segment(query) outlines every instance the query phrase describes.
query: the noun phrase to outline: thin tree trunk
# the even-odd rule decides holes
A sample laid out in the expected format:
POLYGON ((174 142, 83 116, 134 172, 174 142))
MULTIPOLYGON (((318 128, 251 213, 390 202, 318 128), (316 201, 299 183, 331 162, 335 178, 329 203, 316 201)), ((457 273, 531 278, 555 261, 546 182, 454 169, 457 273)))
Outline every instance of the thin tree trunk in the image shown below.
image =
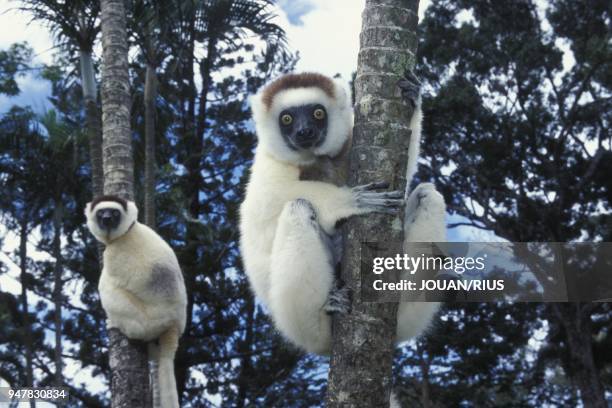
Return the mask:
MULTIPOLYGON (((355 83, 356 98, 354 139, 351 156, 349 183, 355 185, 384 180, 389 181, 393 190, 403 190, 406 183, 405 179, 411 110, 403 101, 397 84, 406 69, 413 67, 415 62, 418 0, 366 0, 361 33, 357 75, 355 83)), ((344 255, 342 265, 342 278, 353 290, 352 312, 333 319, 333 340, 327 396, 327 407, 387 407, 389 403, 392 381, 392 366, 395 343, 397 303, 361 303, 360 298, 360 243, 364 241, 399 242, 403 236, 400 219, 381 215, 354 218, 347 223, 344 255)))
POLYGON ((86 128, 89 141, 89 150, 92 173, 92 188, 94 196, 102 195, 103 191, 102 145, 102 133, 100 119, 100 114, 97 103, 97 90, 92 56, 91 52, 81 51, 80 56, 81 79, 86 115, 86 128))
POLYGON ((430 360, 422 344, 418 344, 418 350, 420 357, 420 366, 422 378, 421 395, 421 404, 423 408, 431 408, 430 391, 430 360))
MULTIPOLYGON (((194 79, 194 65, 195 37, 196 33, 195 24, 195 13, 191 13, 188 30, 189 36, 187 40, 183 76, 181 77, 189 81, 181 90, 181 106, 186 107, 186 111, 182 112, 182 137, 188 140, 192 140, 194 136, 195 128, 196 89, 194 79)), ((180 261, 184 274, 187 291, 188 304, 187 307, 187 320, 184 335, 188 336, 191 330, 193 305, 193 294, 191 288, 195 281, 195 276, 197 268, 194 244, 192 241, 195 237, 196 233, 193 229, 192 223, 187 223, 186 232, 186 246, 183 251, 180 261)), ((189 373, 189 364, 184 360, 187 356, 180 344, 175 360, 175 368, 178 392, 179 396, 183 394, 189 373)), ((190 197, 189 202, 189 211, 192 212, 192 200, 190 197)), ((185 164, 189 172, 189 157, 185 164)), ((189 178, 189 187, 193 181, 189 178)))
POLYGON ((606 401, 604 389, 601 381, 601 377, 595 364, 592 347, 592 330, 590 318, 590 314, 583 314, 580 303, 568 303, 564 304, 552 304, 551 306, 565 330, 570 357, 571 371, 570 375, 580 391, 580 397, 585 407, 594 408, 604 408, 608 407, 606 401))
POLYGON ((249 296, 245 307, 246 317, 246 330, 244 340, 240 351, 245 354, 244 355, 241 360, 240 372, 238 380, 238 387, 236 408, 244 408, 247 403, 247 393, 252 373, 252 368, 251 351, 253 347, 253 330, 255 314, 255 302, 252 296, 249 296))
POLYGON ((61 250, 61 229, 63 213, 63 206, 60 198, 56 203, 53 216, 54 233, 53 246, 53 255, 55 259, 53 300, 54 304, 55 346, 54 354, 55 364, 55 385, 59 387, 63 386, 63 379, 62 370, 63 366, 62 355, 62 291, 63 283, 62 278, 63 264, 61 250))
MULTIPOLYGON (((22 221, 20 225, 20 244, 19 248, 20 270, 21 293, 20 297, 23 320, 23 337, 25 349, 26 365, 26 375, 27 387, 33 387, 34 382, 33 377, 33 347, 32 332, 28 307, 28 299, 27 290, 28 286, 27 261, 27 239, 28 237, 27 222, 22 221)), ((29 403, 31 408, 35 408, 35 404, 32 399, 29 403)))
MULTIPOLYGON (((104 193, 117 195, 133 201, 133 162, 130 123, 130 88, 128 68, 128 48, 126 30, 126 15, 123 0, 101 0, 101 16, 103 59, 102 84, 101 92, 102 108, 103 142, 102 146, 104 177, 104 193)), ((110 329, 109 334, 109 363, 111 370, 111 406, 115 408, 145 408, 150 403, 149 392, 148 360, 146 343, 128 340, 118 329, 110 329)))
POLYGON ((145 148, 144 201, 144 218, 145 224, 155 229, 156 218, 155 213, 155 187, 156 183, 155 174, 156 167, 155 150, 155 102, 157 94, 157 80, 154 65, 147 64, 146 69, 144 94, 145 116, 145 148))
MULTIPOLYGON (((154 52, 151 37, 153 31, 152 24, 150 21, 148 29, 147 44, 148 62, 146 66, 145 76, 144 97, 145 119, 145 160, 144 183, 144 223, 154 230, 156 225, 155 204, 156 178, 155 173, 156 169, 155 138, 155 104, 157 93, 157 85, 156 68, 151 62, 154 58, 154 52)), ((157 361, 149 360, 149 378, 151 390, 151 400, 150 404, 155 408, 160 407, 160 394, 158 378, 159 369, 157 361)))

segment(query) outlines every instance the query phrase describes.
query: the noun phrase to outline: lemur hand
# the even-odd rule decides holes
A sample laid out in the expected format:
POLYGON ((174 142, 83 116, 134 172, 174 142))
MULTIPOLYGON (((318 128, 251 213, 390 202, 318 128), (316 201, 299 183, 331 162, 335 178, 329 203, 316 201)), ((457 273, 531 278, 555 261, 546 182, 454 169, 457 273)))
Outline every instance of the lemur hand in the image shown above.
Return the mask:
POLYGON ((398 81, 398 86, 400 87, 402 96, 405 102, 410 104, 413 109, 416 107, 418 99, 420 95, 421 82, 412 70, 406 70, 403 77, 398 81))
POLYGON ((376 190, 388 188, 389 184, 385 182, 377 182, 355 187, 352 190, 356 203, 358 207, 373 212, 389 214, 396 214, 398 209, 403 205, 404 201, 403 199, 404 193, 400 191, 385 191, 381 192, 376 190))

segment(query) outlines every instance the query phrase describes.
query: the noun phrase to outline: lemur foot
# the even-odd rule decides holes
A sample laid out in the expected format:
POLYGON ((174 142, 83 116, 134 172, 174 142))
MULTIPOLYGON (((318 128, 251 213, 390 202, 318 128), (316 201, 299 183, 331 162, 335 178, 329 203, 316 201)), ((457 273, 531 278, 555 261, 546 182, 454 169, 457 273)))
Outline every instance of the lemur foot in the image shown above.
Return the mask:
POLYGON ((351 292, 349 286, 343 286, 339 288, 335 288, 330 292, 326 305, 325 303, 324 309, 327 314, 336 314, 334 313, 344 314, 349 313, 351 309, 351 292))
POLYGON ((290 202, 290 211, 292 215, 296 221, 307 221, 318 228, 317 215, 315 210, 311 202, 305 199, 299 198, 290 202))
POLYGON ((414 189, 408 198, 406 205, 406 213, 408 216, 411 223, 416 222, 417 218, 426 215, 438 216, 442 221, 444 218, 446 208, 443 196, 437 191, 432 183, 421 183, 414 189))
POLYGON ((383 191, 385 192, 375 191, 381 189, 388 188, 389 184, 385 182, 376 182, 352 188, 355 197, 355 201, 358 207, 374 212, 390 214, 396 214, 398 210, 404 203, 403 196, 403 192, 399 191, 383 191))
POLYGON ((406 70, 403 77, 398 81, 398 86, 400 87, 402 96, 405 102, 410 104, 413 109, 416 107, 420 94, 421 82, 412 70, 406 70))
POLYGON ((331 246, 333 257, 334 266, 341 262, 343 253, 343 246, 344 242, 343 237, 341 233, 335 233, 331 238, 331 246))

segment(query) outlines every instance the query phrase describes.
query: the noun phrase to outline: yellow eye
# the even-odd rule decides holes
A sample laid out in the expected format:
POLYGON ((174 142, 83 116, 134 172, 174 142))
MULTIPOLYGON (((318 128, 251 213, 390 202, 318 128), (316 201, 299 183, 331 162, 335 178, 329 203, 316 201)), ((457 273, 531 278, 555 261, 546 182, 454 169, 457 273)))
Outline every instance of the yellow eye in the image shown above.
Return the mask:
POLYGON ((289 114, 283 114, 281 117, 281 123, 284 125, 290 125, 293 121, 293 117, 289 114))
POLYGON ((326 114, 324 110, 320 108, 314 110, 313 115, 315 119, 321 120, 325 118, 326 114))

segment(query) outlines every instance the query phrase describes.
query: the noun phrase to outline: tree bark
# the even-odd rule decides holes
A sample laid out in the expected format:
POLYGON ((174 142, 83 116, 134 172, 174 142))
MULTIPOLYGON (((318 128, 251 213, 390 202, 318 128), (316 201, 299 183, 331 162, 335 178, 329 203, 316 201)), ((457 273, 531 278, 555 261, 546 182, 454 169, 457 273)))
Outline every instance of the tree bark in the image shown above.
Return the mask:
POLYGON ((102 151, 103 155, 104 193, 120 195, 127 199, 133 200, 133 161, 130 122, 130 112, 131 104, 128 65, 128 49, 126 29, 126 18, 123 0, 101 0, 101 16, 103 59, 102 84, 101 89, 103 137, 102 151))
POLYGON ((145 119, 145 158, 144 191, 144 218, 145 224, 155 229, 156 218, 155 213, 155 173, 156 169, 155 148, 155 103, 157 92, 157 81, 155 67, 149 63, 146 67, 144 95, 145 119))
POLYGON ((553 303, 551 306, 562 325, 565 331, 570 357, 571 371, 570 375, 580 391, 580 397, 585 407, 594 408, 604 408, 608 407, 605 396, 604 388, 601 381, 601 376, 595 364, 592 347, 592 338, 591 317, 590 313, 583 313, 582 308, 580 303, 573 303, 557 304, 553 303))
MULTIPOLYGON (((28 307, 28 299, 27 290, 28 286, 27 261, 27 246, 28 230, 26 221, 21 221, 20 226, 20 244, 19 249, 20 271, 21 292, 20 299, 23 318, 23 337, 25 349, 26 365, 26 375, 27 387, 33 387, 34 383, 33 370, 33 347, 32 332, 28 307)), ((29 403, 31 408, 35 408, 35 404, 32 399, 29 403)))
POLYGON ((55 259, 54 274, 54 285, 53 294, 54 310, 55 342, 54 356, 55 364, 55 385, 59 387, 63 386, 63 380, 62 369, 63 367, 62 354, 62 290, 63 286, 62 275, 63 270, 61 248, 61 229, 63 213, 61 198, 56 201, 53 217, 54 232, 53 245, 53 255, 55 259))
MULTIPOLYGON (((104 193, 117 195, 133 201, 133 162, 130 123, 130 88, 128 66, 128 48, 126 30, 126 15, 123 0, 101 0, 101 16, 103 59, 102 84, 101 90, 103 138, 102 144, 104 184, 104 193)), ((110 329, 109 334, 109 355, 111 374, 111 406, 115 408, 146 408, 150 403, 149 392, 148 360, 146 343, 138 341, 130 341, 116 329, 110 329)))
POLYGON ((80 56, 81 79, 86 115, 86 129, 89 142, 89 148, 92 176, 92 188, 94 197, 103 194, 103 178, 102 155, 102 133, 100 119, 100 114, 97 103, 97 90, 92 56, 91 52, 81 51, 80 56))
MULTIPOLYGON (((378 181, 389 181, 393 190, 404 190, 408 146, 410 133, 408 126, 412 111, 403 101, 397 84, 406 69, 413 68, 415 61, 418 0, 367 0, 363 18, 357 76, 355 82, 356 101, 353 145, 350 158, 349 185, 358 185, 378 181)), ((333 324, 333 340, 327 398, 327 407, 384 407, 389 405, 392 382, 392 366, 395 343, 397 303, 361 303, 360 298, 360 244, 364 241, 400 241, 403 235, 399 214, 395 217, 376 215, 354 218, 347 223, 341 278, 352 288, 353 296, 351 313, 335 317, 333 324)))

